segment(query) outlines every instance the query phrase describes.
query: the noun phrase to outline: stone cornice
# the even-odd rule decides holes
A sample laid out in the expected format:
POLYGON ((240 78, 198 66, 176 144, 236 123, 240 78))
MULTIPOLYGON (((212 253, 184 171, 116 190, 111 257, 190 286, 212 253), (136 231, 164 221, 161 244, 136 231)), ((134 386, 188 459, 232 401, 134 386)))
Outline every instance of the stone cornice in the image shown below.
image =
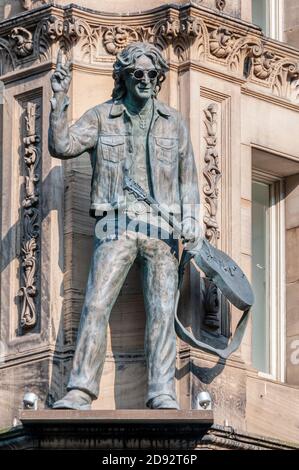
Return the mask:
MULTIPOLYGON (((160 414, 158 419, 153 418, 147 421, 144 416, 153 415, 153 410, 120 410, 109 411, 105 410, 93 410, 92 419, 86 411, 82 412, 66 410, 44 410, 36 411, 29 410, 20 412, 20 418, 23 425, 8 429, 4 429, 0 434, 0 450, 25 449, 72 449, 91 450, 110 450, 122 448, 139 449, 149 449, 148 445, 154 435, 155 439, 150 450, 154 450, 157 444, 164 449, 199 450, 203 449, 216 450, 298 450, 298 443, 286 442, 269 437, 260 436, 235 429, 230 426, 211 425, 203 422, 200 429, 199 423, 195 424, 186 418, 197 411, 181 411, 180 415, 186 415, 183 424, 176 416, 177 424, 169 428, 170 420, 165 419, 175 413, 164 410, 159 410, 160 414), (138 421, 138 416, 142 416, 142 420, 138 421), (101 420, 107 420, 103 424, 101 420)), ((201 412, 204 416, 208 416, 208 412, 201 412)))
POLYGON ((182 6, 176 5, 165 5, 153 10, 125 16, 92 11, 73 5, 62 7, 47 5, 4 21, 0 25, 0 51, 2 67, 1 74, 3 78, 7 73, 19 71, 42 63, 55 61, 58 48, 63 49, 75 65, 98 66, 111 61, 118 52, 129 43, 135 41, 149 41, 154 43, 160 48, 171 65, 181 66, 187 63, 197 64, 215 75, 222 75, 232 81, 253 83, 262 90, 267 88, 266 95, 276 96, 293 104, 299 103, 299 51, 282 43, 265 38, 257 27, 226 15, 220 15, 206 8, 191 4, 182 6))
MULTIPOLYGON (((242 88, 241 89, 241 93, 248 96, 261 100, 272 103, 277 106, 278 106, 294 111, 298 112, 299 110, 299 103, 297 104, 290 101, 286 99, 280 98, 277 96, 272 95, 259 92, 250 88, 244 87, 242 88)), ((278 154, 281 155, 281 153, 278 154)))

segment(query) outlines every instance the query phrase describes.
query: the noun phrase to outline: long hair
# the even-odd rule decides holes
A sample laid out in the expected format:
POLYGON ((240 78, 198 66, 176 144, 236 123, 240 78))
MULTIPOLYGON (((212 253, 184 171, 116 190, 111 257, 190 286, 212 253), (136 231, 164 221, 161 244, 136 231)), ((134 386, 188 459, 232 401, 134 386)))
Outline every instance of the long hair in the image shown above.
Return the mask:
POLYGON ((133 66, 134 66, 135 62, 140 56, 144 55, 151 59, 158 73, 157 80, 157 85, 154 94, 156 97, 160 90, 162 82, 166 79, 166 73, 169 69, 168 65, 157 48, 152 44, 145 42, 136 42, 130 44, 117 55, 113 68, 114 88, 112 94, 112 99, 118 100, 125 96, 126 90, 124 79, 124 70, 133 66))

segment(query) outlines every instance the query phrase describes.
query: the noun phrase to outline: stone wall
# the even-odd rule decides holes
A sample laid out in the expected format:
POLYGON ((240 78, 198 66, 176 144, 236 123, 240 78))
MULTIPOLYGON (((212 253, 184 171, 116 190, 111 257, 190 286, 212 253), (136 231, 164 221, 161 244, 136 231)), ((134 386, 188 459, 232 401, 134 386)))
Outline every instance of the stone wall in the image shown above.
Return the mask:
POLYGON ((299 3, 295 0, 284 0, 284 40, 291 45, 295 47, 299 47, 299 3))
MULTIPOLYGON (((107 2, 104 0, 78 0, 75 4, 92 10, 110 13, 123 13, 127 14, 140 12, 140 3, 135 0, 115 0, 109 4, 109 10, 107 7, 107 2)), ((251 3, 246 0, 245 2, 240 0, 193 0, 194 4, 213 9, 213 10, 248 20, 250 19, 248 7, 245 3, 251 3)), ((61 6, 71 4, 70 0, 56 0, 55 2, 50 0, 2 0, 0 3, 3 9, 3 17, 8 18, 24 11, 29 11, 36 8, 54 3, 61 6)), ((144 0, 142 7, 142 11, 151 10, 170 3, 179 5, 187 3, 185 0, 177 0, 174 2, 170 2, 167 0, 144 0)))

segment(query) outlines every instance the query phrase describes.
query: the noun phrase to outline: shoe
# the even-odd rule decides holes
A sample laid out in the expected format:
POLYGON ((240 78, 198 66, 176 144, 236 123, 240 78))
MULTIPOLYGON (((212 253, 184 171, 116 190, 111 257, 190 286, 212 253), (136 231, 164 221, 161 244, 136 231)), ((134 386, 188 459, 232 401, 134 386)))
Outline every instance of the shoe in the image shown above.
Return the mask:
POLYGON ((92 399, 87 393, 77 389, 73 389, 68 392, 62 399, 55 402, 52 407, 54 409, 64 409, 85 410, 91 410, 91 405, 92 399))
POLYGON ((147 407, 153 409, 174 409, 179 410, 180 408, 176 400, 174 399, 169 395, 164 394, 153 398, 147 402, 147 407))

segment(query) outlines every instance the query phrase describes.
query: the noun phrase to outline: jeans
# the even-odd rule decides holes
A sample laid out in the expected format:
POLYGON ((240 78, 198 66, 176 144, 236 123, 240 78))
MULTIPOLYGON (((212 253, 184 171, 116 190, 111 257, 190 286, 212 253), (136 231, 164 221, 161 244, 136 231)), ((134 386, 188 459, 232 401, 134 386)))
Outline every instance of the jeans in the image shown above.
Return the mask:
POLYGON ((151 238, 140 232, 118 233, 115 239, 94 239, 94 250, 88 280, 84 304, 79 327, 76 349, 73 362, 73 367, 67 389, 79 389, 85 391, 94 399, 98 397, 99 391, 99 384, 105 360, 107 337, 107 327, 111 311, 116 301, 122 286, 135 259, 139 257, 142 263, 142 278, 146 312, 145 351, 147 363, 148 383, 147 402, 158 395, 166 394, 176 399, 174 378, 175 374, 176 346, 176 336, 174 326, 174 311, 178 280, 177 242, 151 238))

